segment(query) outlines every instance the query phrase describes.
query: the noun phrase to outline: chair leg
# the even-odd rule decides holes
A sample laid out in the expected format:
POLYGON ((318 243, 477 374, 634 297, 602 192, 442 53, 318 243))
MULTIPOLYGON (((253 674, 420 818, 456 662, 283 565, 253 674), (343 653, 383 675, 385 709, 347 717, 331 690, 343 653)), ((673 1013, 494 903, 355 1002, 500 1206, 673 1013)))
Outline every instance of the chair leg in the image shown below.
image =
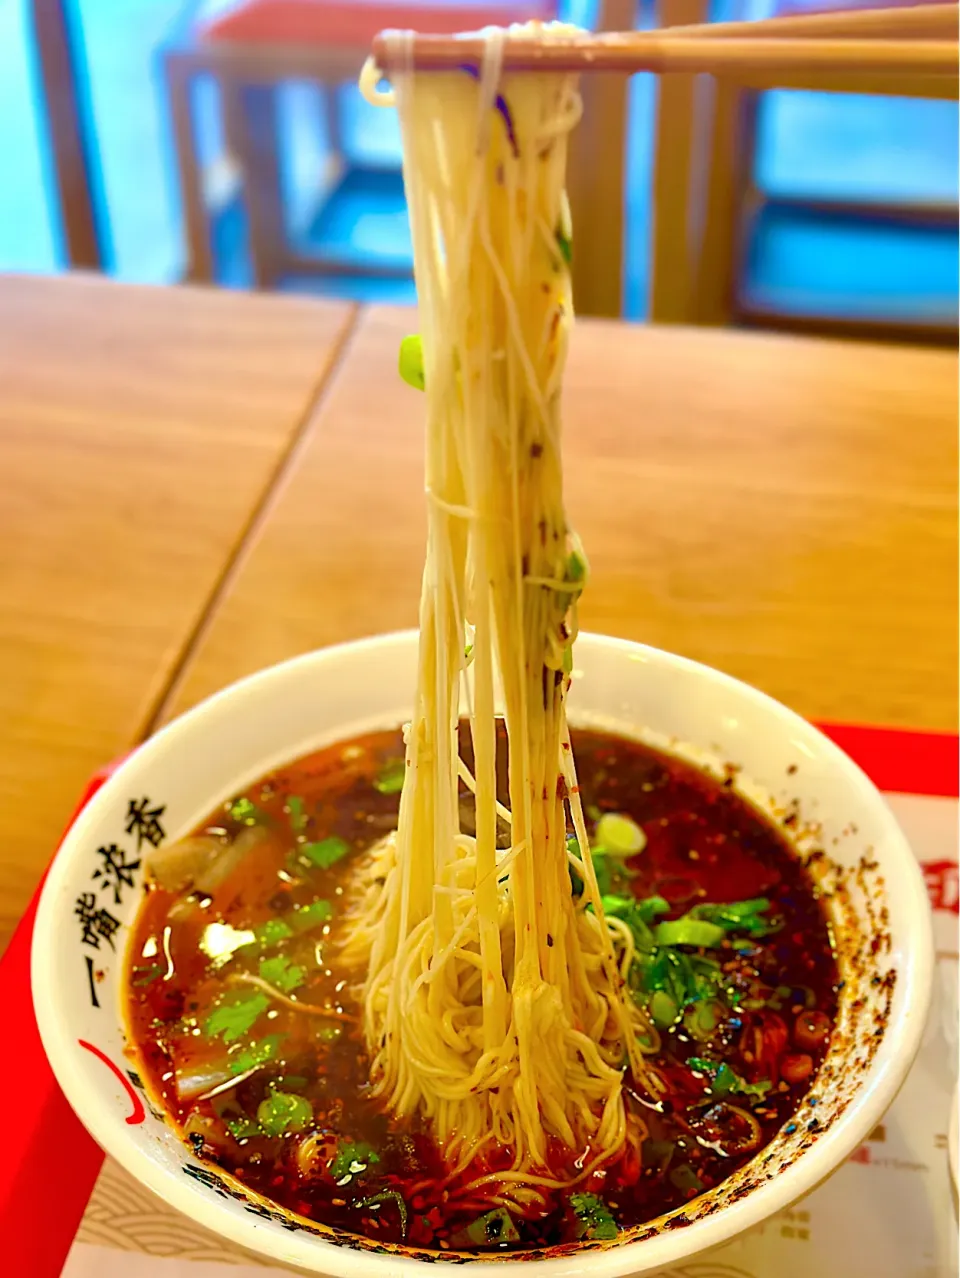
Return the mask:
POLYGON ((250 248, 255 288, 272 289, 285 268, 287 255, 278 149, 277 87, 273 85, 246 85, 224 76, 221 86, 227 146, 242 169, 244 197, 248 220, 250 248))
MULTIPOLYGON (((573 295, 578 314, 617 317, 622 314, 623 290, 625 166, 628 90, 625 78, 613 76, 583 76, 580 87, 584 117, 571 136, 568 163, 567 191, 571 209, 574 237, 572 271, 573 295)), ((636 25, 636 0, 601 0, 597 20, 598 31, 630 30, 636 25)))
POLYGON ((744 234, 744 215, 751 187, 755 141, 758 94, 727 81, 716 81, 709 127, 709 147, 704 215, 694 293, 695 319, 697 323, 714 326, 728 325, 735 321, 738 285, 742 263, 742 242, 744 234))
POLYGON ((80 100, 87 81, 81 33, 78 28, 74 8, 59 0, 32 0, 33 33, 35 38, 48 132, 58 192, 67 263, 72 268, 104 270, 108 256, 106 229, 99 219, 93 192, 99 173, 96 139, 88 134, 80 100))
POLYGON ((209 284, 214 279, 208 214, 204 202, 200 169, 195 139, 191 99, 194 71, 190 62, 174 52, 167 52, 162 60, 173 129, 173 136, 182 200, 187 251, 186 281, 209 284))
POLYGON ((583 118, 570 139, 567 185, 574 235, 572 270, 573 296, 578 315, 618 317, 622 314, 624 210, 624 172, 627 88, 623 77, 585 76, 581 87, 583 118))
MULTIPOLYGON (((656 115, 650 253, 650 319, 660 323, 691 323, 696 263, 696 246, 691 221, 693 197, 694 154, 697 140, 700 88, 696 75, 670 74, 659 77, 656 115)), ((707 22, 708 0, 661 0, 658 16, 662 27, 707 22)))
POLYGON ((336 81, 331 81, 324 86, 324 94, 326 106, 326 112, 328 144, 336 162, 342 162, 344 154, 344 142, 342 113, 339 96, 340 84, 336 81))

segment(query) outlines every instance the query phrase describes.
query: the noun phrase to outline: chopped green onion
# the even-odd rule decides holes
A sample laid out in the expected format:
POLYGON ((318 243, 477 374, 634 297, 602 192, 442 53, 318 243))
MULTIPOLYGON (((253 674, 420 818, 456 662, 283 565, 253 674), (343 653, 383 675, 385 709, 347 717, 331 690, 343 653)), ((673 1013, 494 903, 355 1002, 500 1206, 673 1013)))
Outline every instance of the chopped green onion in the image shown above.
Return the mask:
POLYGON ((520 1235, 512 1218, 506 1208, 500 1207, 484 1214, 472 1222, 456 1235, 460 1240, 453 1244, 459 1246, 489 1246, 506 1242, 520 1242, 520 1235))
POLYGON ((292 796, 287 799, 286 807, 290 820, 291 829, 297 833, 302 832, 306 826, 307 822, 304 800, 298 796, 292 796))
POLYGON ((637 1044, 641 1052, 648 1054, 652 1054, 658 1051, 660 1046, 659 1036, 654 1033, 645 1030, 636 1035, 637 1044))
POLYGON ((658 894, 650 897, 642 899, 637 902, 637 911, 640 917, 648 924, 652 923, 659 914, 667 913, 671 909, 669 902, 663 897, 658 894))
POLYGON ((771 904, 767 898, 754 898, 749 900, 720 904, 702 904, 694 906, 689 913, 690 917, 710 922, 730 932, 744 932, 753 937, 765 936, 779 929, 781 924, 778 920, 762 917, 769 911, 771 904))
POLYGON ((654 931, 654 940, 658 945, 669 946, 681 945, 708 948, 715 947, 725 937, 725 929, 719 925, 699 920, 687 915, 679 919, 671 921, 660 921, 654 931))
POLYGON ((572 240, 563 230, 559 223, 555 231, 555 239, 562 258, 565 263, 568 267, 572 264, 572 240))
POLYGON ((642 899, 619 895, 604 897, 602 901, 605 914, 622 918, 632 927, 638 922, 647 927, 654 921, 657 915, 668 912, 671 908, 666 899, 658 895, 642 899))
POLYGON ((646 836, 640 826, 628 816, 617 813, 604 813, 596 827, 596 839, 609 853, 620 856, 630 856, 642 851, 646 844, 646 836))
POLYGON ((251 826, 263 822, 266 818, 262 810, 247 797, 241 797, 227 805, 229 816, 238 823, 251 826))
POLYGON ((258 1123, 248 1117, 244 1116, 237 1118, 230 1118, 226 1120, 226 1126, 235 1139, 239 1141, 263 1135, 263 1131, 258 1123))
POLYGON ((338 1149, 330 1165, 330 1173, 335 1182, 339 1185, 345 1184, 355 1177, 361 1176, 372 1166, 380 1162, 380 1155, 366 1142, 345 1141, 338 1149))
POLYGON ((404 760, 398 760, 390 763, 374 782, 374 786, 381 794, 390 795, 400 793, 403 786, 406 768, 404 760))
POLYGON ((703 1002, 698 1002, 688 1009, 684 1016, 684 1023, 687 1029, 693 1037, 699 1040, 705 1040, 711 1037, 724 1015, 722 1007, 715 999, 703 1002))
POLYGON ((267 1135, 276 1136, 303 1131, 313 1119, 313 1112, 310 1103, 302 1096, 278 1091, 274 1091, 259 1104, 257 1111, 257 1121, 267 1135))
POLYGON ((565 574, 565 581, 572 584, 580 585, 586 581, 588 573, 588 563, 584 554, 581 549, 574 549, 568 557, 565 574))
MULTIPOLYGON (((611 869, 606 857, 604 849, 598 846, 592 849, 591 857, 601 897, 605 899, 604 894, 609 892, 611 887, 611 869)), ((583 891, 583 881, 578 871, 571 865, 569 869, 573 896, 581 896, 583 891)), ((566 841, 568 852, 577 857, 581 855, 579 843, 575 835, 568 835, 566 841)))
POLYGON ((425 389, 425 381, 422 344, 420 335, 410 335, 401 340, 399 355, 399 372, 402 379, 410 386, 421 391, 425 389))
POLYGON ((649 1007, 651 1018, 658 1029, 667 1029, 675 1023, 678 1015, 678 1007, 673 998, 663 990, 656 990, 651 997, 649 1007))

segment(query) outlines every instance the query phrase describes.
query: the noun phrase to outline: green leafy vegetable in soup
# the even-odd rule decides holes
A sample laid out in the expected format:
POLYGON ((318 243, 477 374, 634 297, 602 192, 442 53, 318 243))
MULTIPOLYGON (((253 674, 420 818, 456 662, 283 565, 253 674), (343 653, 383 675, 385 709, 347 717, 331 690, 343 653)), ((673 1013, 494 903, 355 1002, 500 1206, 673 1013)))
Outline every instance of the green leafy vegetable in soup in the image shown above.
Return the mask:
POLYGON ((587 1193, 572 1193, 570 1199, 570 1203, 577 1221, 578 1236, 594 1240, 611 1239, 616 1237, 619 1231, 615 1219, 604 1201, 595 1194, 587 1193))

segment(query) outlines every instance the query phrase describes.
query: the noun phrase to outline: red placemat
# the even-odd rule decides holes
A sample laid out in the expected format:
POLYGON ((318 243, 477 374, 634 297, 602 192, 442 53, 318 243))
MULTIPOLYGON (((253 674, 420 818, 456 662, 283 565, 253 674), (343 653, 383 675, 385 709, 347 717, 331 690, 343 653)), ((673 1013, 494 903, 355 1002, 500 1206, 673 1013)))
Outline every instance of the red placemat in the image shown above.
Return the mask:
MULTIPOLYGON (((54 1079, 39 1038, 30 991, 30 947, 39 889, 0 963, 0 993, 5 1011, 4 1051, 0 1055, 0 1094, 6 1095, 13 1116, 8 1124, 8 1155, 0 1164, 0 1231, 4 1252, 4 1271, 20 1278, 58 1278, 103 1162, 103 1154, 73 1114, 54 1079)), ((864 770, 882 791, 957 798, 960 773, 960 749, 957 735, 849 725, 820 725, 864 770)), ((119 764, 115 763, 94 775, 69 824, 119 764)), ((924 866, 932 875, 937 866, 924 866)))

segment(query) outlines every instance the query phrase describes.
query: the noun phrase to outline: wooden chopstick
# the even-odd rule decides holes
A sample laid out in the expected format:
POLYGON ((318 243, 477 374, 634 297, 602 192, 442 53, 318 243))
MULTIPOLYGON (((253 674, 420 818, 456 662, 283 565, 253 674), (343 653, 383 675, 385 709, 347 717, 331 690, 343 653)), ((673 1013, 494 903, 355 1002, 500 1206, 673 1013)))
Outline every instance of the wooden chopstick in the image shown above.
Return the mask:
MULTIPOLYGON (((766 72, 879 73, 956 79, 958 66, 957 40, 784 38, 702 35, 680 35, 685 29, 678 27, 649 32, 610 33, 561 39, 512 38, 504 43, 503 66, 507 70, 569 72, 699 72, 732 73, 766 72)), ((472 35, 461 37, 415 34, 410 45, 403 51, 389 39, 389 33, 380 33, 373 41, 373 59, 385 74, 411 64, 418 70, 451 70, 482 65, 485 39, 472 35)))
POLYGON ((960 22, 960 6, 956 3, 931 3, 873 9, 858 9, 788 15, 759 20, 674 26, 660 29, 662 36, 720 38, 783 38, 956 39, 960 22))

